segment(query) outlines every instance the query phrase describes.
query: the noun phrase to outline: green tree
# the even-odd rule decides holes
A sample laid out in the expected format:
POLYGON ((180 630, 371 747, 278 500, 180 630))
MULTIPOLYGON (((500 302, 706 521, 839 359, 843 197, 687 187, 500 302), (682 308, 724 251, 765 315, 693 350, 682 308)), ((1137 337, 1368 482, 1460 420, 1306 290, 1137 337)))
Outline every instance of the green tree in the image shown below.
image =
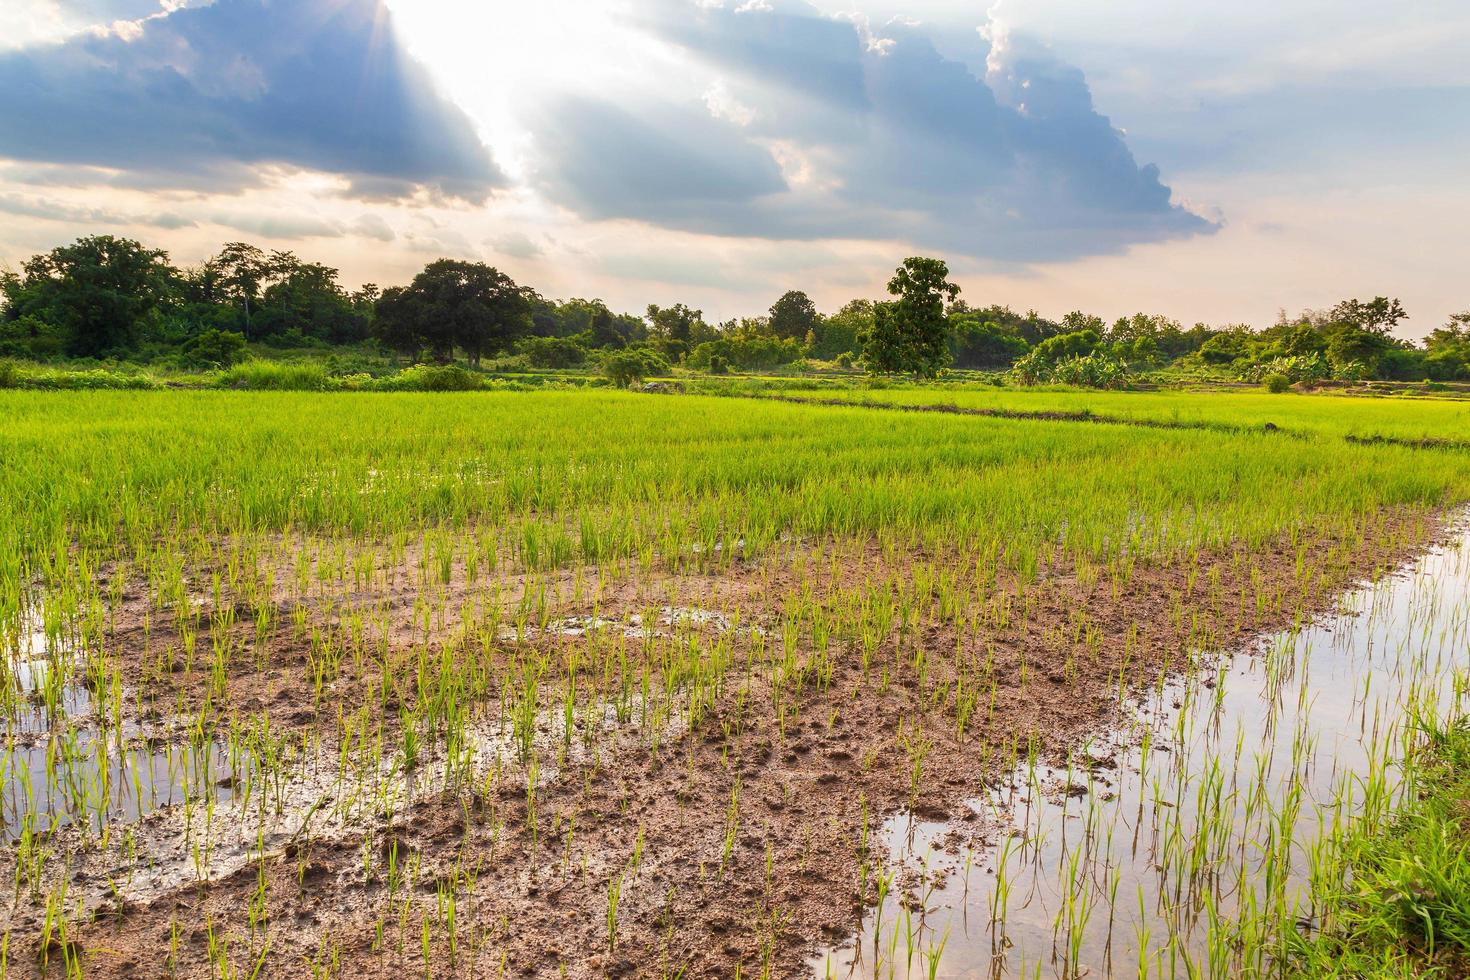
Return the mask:
POLYGON ((815 344, 809 345, 808 356, 822 360, 833 360, 845 354, 850 355, 858 353, 861 349, 860 337, 870 330, 873 322, 873 301, 866 299, 854 299, 846 304, 835 314, 822 318, 816 331, 815 344))
POLYGON ((954 302, 960 290, 958 286, 948 281, 948 266, 943 260, 912 256, 904 261, 888 284, 888 292, 898 299, 875 305, 873 324, 863 337, 863 358, 870 373, 910 373, 923 377, 934 377, 950 363, 949 334, 945 302, 954 302))
POLYGON ((394 349, 417 356, 426 349, 444 364, 451 360, 456 346, 463 351, 472 365, 478 366, 483 356, 507 350, 517 338, 530 331, 531 295, 502 273, 486 264, 443 258, 427 265, 406 288, 387 290, 376 304, 377 337, 394 349))
MULTIPOLYGON (((1085 313, 1079 310, 1070 312, 1063 317, 1060 323, 1062 330, 1067 333, 1077 333, 1090 330, 1101 336, 1107 331, 1102 317, 1085 313)), ((1126 323, 1126 320, 1119 320, 1119 324, 1126 323)), ((1118 329, 1116 324, 1114 330, 1118 329)))
POLYGON ((1452 380, 1470 376, 1470 311, 1452 314, 1446 326, 1434 329, 1425 340, 1426 358, 1426 367, 1430 376, 1435 380, 1452 380))
POLYGON ((337 281, 338 270, 318 263, 300 261, 293 253, 277 252, 272 255, 270 274, 272 280, 262 293, 257 306, 256 329, 257 336, 269 338, 274 335, 290 334, 294 338, 310 338, 335 344, 354 343, 367 335, 370 318, 337 281))
POLYGON ((717 338, 718 332, 704 321, 702 312, 680 303, 670 307, 662 307, 652 304, 647 307, 646 317, 649 323, 649 334, 653 337, 664 354, 673 359, 683 357, 696 345, 717 338))
POLYGON ((406 287, 391 287, 383 291, 375 305, 373 323, 373 335, 385 346, 392 350, 405 355, 413 362, 419 361, 427 343, 426 337, 421 327, 427 320, 423 297, 419 294, 410 292, 406 287))
POLYGON ((246 359, 246 342, 242 334, 210 328, 202 331, 185 343, 182 350, 185 362, 198 367, 228 367, 246 359))
POLYGON ((1071 333, 1058 335, 1047 339, 1036 346, 1030 356, 1038 362, 1053 365, 1064 359, 1087 356, 1098 350, 1102 343, 1100 336, 1094 330, 1089 329, 1071 333))
POLYGON ((1329 316, 1334 323, 1351 325, 1365 331, 1383 336, 1388 335, 1407 315, 1398 299, 1378 296, 1367 302, 1351 299, 1340 302, 1330 311, 1329 316))
POLYGON ((0 284, 5 296, 5 319, 14 321, 29 316, 34 323, 51 325, 64 339, 65 351, 73 356, 94 357, 127 352, 136 346, 151 321, 155 321, 174 299, 179 273, 169 264, 166 252, 148 248, 133 240, 102 235, 81 238, 71 245, 59 247, 25 261, 21 275, 7 276, 0 284))
POLYGON ((218 255, 205 264, 210 280, 218 282, 218 287, 225 300, 241 310, 244 337, 252 338, 252 317, 263 287, 272 270, 271 259, 258 247, 242 242, 225 244, 218 255))
POLYGON ((812 300, 802 291, 793 290, 787 292, 777 300, 770 309, 769 328, 772 334, 779 338, 803 341, 809 332, 815 334, 820 324, 820 317, 812 300))
POLYGON ((977 369, 1005 369, 1029 352, 1029 344, 1012 330, 993 320, 981 319, 982 315, 973 311, 950 315, 954 361, 957 367, 977 369))
POLYGON ((1335 367, 1341 369, 1359 363, 1371 373, 1376 374, 1381 360, 1386 352, 1394 347, 1392 339, 1385 333, 1344 322, 1332 325, 1326 333, 1326 354, 1335 367))

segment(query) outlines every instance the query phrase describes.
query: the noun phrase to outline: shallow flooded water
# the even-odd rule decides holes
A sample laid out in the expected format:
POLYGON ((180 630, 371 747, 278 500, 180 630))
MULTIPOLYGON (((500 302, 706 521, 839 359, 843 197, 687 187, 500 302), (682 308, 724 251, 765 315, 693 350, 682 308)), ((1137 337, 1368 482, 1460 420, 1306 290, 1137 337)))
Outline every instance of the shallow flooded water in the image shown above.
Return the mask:
POLYGON ((40 613, 22 619, 13 639, 7 641, 6 706, 0 750, 0 844, 15 841, 27 832, 45 833, 70 824, 84 824, 98 832, 111 821, 132 821, 156 808, 208 795, 216 800, 228 799, 233 785, 225 750, 211 739, 183 739, 130 719, 108 718, 108 696, 121 698, 121 688, 97 697, 88 685, 81 659, 64 630, 44 627, 40 613))
POLYGON ((989 798, 972 801, 968 819, 936 824, 901 815, 884 824, 873 875, 882 896, 855 939, 812 960, 817 977, 1234 976, 1266 968, 1251 931, 1270 921, 1294 921, 1305 931, 1316 923, 1310 885, 1320 848, 1367 807, 1389 806, 1402 790, 1395 766, 1420 717, 1444 717, 1462 699, 1470 656, 1470 525, 1461 521, 1453 544, 1438 549, 1391 577, 1343 597, 1338 612, 1307 629, 1265 638, 1253 651, 1207 661, 1186 680, 1169 683, 1130 705, 1128 724, 1099 737, 1059 768, 1026 761, 989 798), (998 827, 981 845, 964 829, 975 825, 998 827))

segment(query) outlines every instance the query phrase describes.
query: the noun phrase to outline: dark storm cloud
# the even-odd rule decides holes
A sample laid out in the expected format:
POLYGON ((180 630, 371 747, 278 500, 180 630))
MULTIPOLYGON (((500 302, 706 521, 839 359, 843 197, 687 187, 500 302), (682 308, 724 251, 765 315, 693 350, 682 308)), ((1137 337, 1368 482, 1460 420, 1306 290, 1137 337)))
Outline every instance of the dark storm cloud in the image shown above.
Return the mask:
MULTIPOLYGON (((212 5, 183 9, 144 21, 134 37, 83 34, 59 44, 30 47, 0 55, 0 156, 29 161, 113 168, 133 173, 147 185, 232 190, 252 183, 261 164, 339 173, 376 196, 401 196, 420 190, 480 201, 503 179, 462 111, 438 95, 424 69, 409 58, 396 37, 385 7, 375 0, 220 0, 212 5)), ((122 9, 143 4, 93 3, 94 8, 122 9)))
POLYGON ((738 219, 739 211, 751 201, 786 189, 779 167, 767 151, 749 142, 737 129, 712 117, 703 105, 644 105, 634 111, 606 100, 584 97, 566 97, 551 103, 536 138, 549 164, 543 178, 553 195, 586 216, 596 218, 628 217, 687 224, 704 220, 717 224, 738 219))
POLYGON ((733 10, 656 2, 640 17, 643 26, 704 56, 712 62, 770 82, 773 86, 851 109, 860 109, 867 104, 862 58, 863 40, 850 23, 814 16, 805 3, 775 7, 758 4, 733 10))
POLYGON ((890 25, 870 33, 858 23, 826 18, 804 3, 773 1, 725 6, 658 0, 641 23, 660 37, 681 46, 719 75, 741 114, 717 118, 692 99, 679 126, 668 126, 669 104, 625 101, 615 110, 574 104, 551 111, 553 139, 540 139, 543 171, 556 175, 547 191, 586 217, 627 216, 687 230, 762 237, 898 239, 981 258, 1029 262, 1113 252, 1137 243, 1211 232, 1216 226, 1175 203, 1155 167, 1138 165, 1120 132, 1096 110, 1083 74, 1038 48, 1012 44, 994 70, 978 71, 990 49, 977 34, 963 62, 942 54, 921 27, 890 25), (777 179, 776 153, 804 174, 777 179), (657 145, 648 138, 654 129, 664 133, 657 145))

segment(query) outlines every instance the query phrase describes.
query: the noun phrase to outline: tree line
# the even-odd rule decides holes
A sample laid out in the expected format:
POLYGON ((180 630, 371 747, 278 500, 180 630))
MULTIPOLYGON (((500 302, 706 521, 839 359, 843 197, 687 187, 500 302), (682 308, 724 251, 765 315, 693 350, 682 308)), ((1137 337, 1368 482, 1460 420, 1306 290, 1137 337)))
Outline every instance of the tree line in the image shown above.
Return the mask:
POLYGON ((1107 385, 1138 371, 1188 363, 1267 382, 1378 378, 1409 380, 1470 380, 1470 313, 1457 314, 1418 345, 1393 335, 1407 314, 1396 298, 1347 299, 1330 308, 1287 317, 1260 331, 1245 325, 1187 327, 1167 317, 1140 313, 1110 322, 1078 310, 1054 321, 1002 305, 970 306, 940 259, 910 257, 895 271, 885 300, 855 299, 825 316, 801 290, 787 291, 762 315, 709 323, 701 310, 682 304, 648 306, 642 315, 615 312, 599 299, 550 300, 485 263, 447 259, 432 261, 405 286, 346 289, 335 268, 237 241, 194 268, 173 266, 166 252, 126 238, 99 234, 33 256, 17 271, 0 271, 0 356, 38 360, 111 359, 170 363, 191 367, 227 366, 249 356, 251 344, 295 349, 372 345, 414 362, 470 363, 513 355, 538 368, 601 366, 635 377, 676 366, 713 373, 770 369, 814 360, 884 374, 936 375, 949 368, 1010 372, 1020 380, 1107 385))

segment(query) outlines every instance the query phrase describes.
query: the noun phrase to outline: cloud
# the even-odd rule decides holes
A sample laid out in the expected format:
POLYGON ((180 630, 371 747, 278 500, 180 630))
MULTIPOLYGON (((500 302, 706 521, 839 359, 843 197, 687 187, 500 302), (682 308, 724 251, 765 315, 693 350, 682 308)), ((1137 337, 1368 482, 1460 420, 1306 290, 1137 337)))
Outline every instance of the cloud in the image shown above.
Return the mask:
MULTIPOLYGON (((385 7, 377 0, 219 0, 211 5, 180 9, 144 20, 125 33, 83 33, 55 45, 37 45, 0 54, 0 154, 16 160, 106 168, 133 174, 156 186, 231 191, 257 183, 262 165, 339 173, 366 195, 401 197, 425 190, 439 196, 481 201, 504 180, 466 115, 436 92, 425 70, 407 56, 385 7)), ((145 4, 98 3, 95 8, 143 8, 145 4)))
POLYGON ((300 213, 255 213, 226 211, 212 213, 206 220, 218 225, 275 240, 288 240, 310 238, 336 238, 345 236, 348 232, 340 223, 324 218, 300 213))
POLYGON ((486 242, 499 253, 511 257, 525 259, 531 259, 539 257, 544 254, 544 249, 525 234, 518 231, 512 231, 486 242))
POLYGON ((565 99, 542 112, 537 144, 544 193, 585 218, 633 218, 686 231, 777 239, 850 239, 899 241, 987 260, 1027 263, 1122 251, 1130 245, 1212 232, 1216 225, 1177 203, 1155 167, 1138 164, 1120 132, 1096 110, 1084 75, 1026 39, 1007 35, 994 48, 974 34, 978 58, 961 61, 942 54, 920 26, 895 20, 875 32, 860 20, 827 18, 800 0, 781 0, 758 6, 655 0, 638 23, 661 39, 679 46, 712 78, 684 103, 671 94, 624 93, 565 99))
POLYGON ((749 142, 737 126, 713 117, 702 103, 645 103, 634 111, 612 100, 587 96, 564 96, 552 101, 535 136, 543 155, 542 184, 552 197, 590 218, 629 217, 678 224, 691 222, 733 220, 751 200, 786 189, 780 167, 767 151, 749 142))
POLYGON ((370 238, 382 242, 390 242, 395 240, 397 236, 392 227, 380 216, 376 214, 369 213, 361 216, 351 227, 351 232, 360 237, 370 238))
POLYGON ((75 205, 60 201, 0 192, 0 213, 72 224, 103 226, 113 228, 120 226, 142 226, 173 230, 197 226, 192 219, 170 212, 150 214, 130 214, 108 209, 75 205))

